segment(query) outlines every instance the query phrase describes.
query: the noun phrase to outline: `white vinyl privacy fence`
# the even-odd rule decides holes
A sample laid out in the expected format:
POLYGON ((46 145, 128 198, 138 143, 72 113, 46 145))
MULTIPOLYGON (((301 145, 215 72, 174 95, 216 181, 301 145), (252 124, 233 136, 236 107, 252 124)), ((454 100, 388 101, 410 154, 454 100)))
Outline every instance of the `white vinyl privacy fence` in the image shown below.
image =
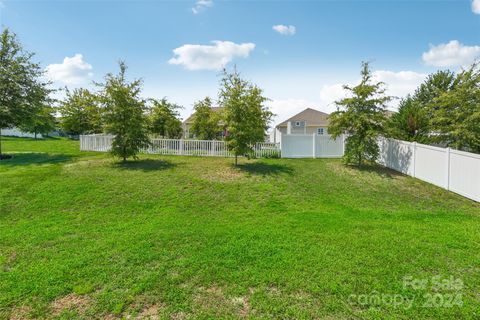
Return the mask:
POLYGON ((297 134, 285 135, 285 134, 281 136, 281 142, 282 158, 338 158, 343 156, 344 152, 344 137, 341 136, 334 140, 330 135, 306 134, 297 134))
POLYGON ((433 184, 459 194, 466 197, 480 202, 480 155, 446 148, 442 148, 420 144, 391 139, 382 138, 379 142, 380 150, 380 154, 379 163, 387 167, 433 184))
MULTIPOLYGON (((143 149, 141 153, 151 154, 174 155, 203 156, 230 157, 235 156, 228 150, 225 141, 207 140, 194 140, 172 139, 151 139, 151 145, 147 148, 143 149)), ((91 151, 106 152, 110 151, 114 136, 110 135, 82 135, 80 138, 80 151, 91 151)), ((254 147, 254 153, 256 158, 269 157, 280 157, 280 149, 279 144, 273 143, 257 143, 254 147)))

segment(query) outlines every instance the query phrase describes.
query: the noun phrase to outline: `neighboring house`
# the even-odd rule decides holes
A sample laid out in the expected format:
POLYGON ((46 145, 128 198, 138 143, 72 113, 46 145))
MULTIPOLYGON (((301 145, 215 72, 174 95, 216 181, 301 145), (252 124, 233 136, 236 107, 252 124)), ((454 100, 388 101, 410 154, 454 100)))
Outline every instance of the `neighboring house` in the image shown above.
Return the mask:
POLYGON ((281 134, 309 134, 328 135, 329 118, 329 114, 310 108, 308 108, 288 119, 281 123, 277 125, 270 136, 270 142, 280 143, 281 139, 281 134))
MULTIPOLYGON (((195 111, 194 113, 190 115, 187 119, 183 121, 182 125, 183 133, 183 137, 184 139, 188 139, 195 138, 195 137, 191 129, 193 125, 195 117, 195 111)), ((219 132, 218 134, 220 137, 224 137, 226 133, 223 131, 222 127, 222 123, 219 122, 219 132)), ((217 112, 222 112, 224 108, 222 107, 211 107, 212 111, 217 112)))

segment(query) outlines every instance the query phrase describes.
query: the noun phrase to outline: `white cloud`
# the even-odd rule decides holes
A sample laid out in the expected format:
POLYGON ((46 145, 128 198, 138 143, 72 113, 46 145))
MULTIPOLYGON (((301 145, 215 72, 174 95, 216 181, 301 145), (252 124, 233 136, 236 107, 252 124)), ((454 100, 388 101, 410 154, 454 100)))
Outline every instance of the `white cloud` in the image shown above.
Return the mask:
POLYGON ((292 25, 286 26, 288 25, 274 25, 272 28, 272 29, 280 34, 285 35, 294 35, 296 32, 296 27, 292 25))
MULTIPOLYGON (((427 76, 426 74, 409 71, 403 71, 397 72, 382 70, 373 72, 373 80, 384 82, 386 86, 386 94, 395 97, 402 98, 409 94, 413 94, 418 86, 424 81, 427 76)), ((348 92, 343 89, 343 84, 334 84, 332 85, 324 85, 320 91, 320 101, 323 109, 327 112, 332 112, 336 110, 335 102, 347 96, 348 92)), ((396 109, 399 100, 394 100, 389 107, 392 109, 396 109)), ((357 84, 347 84, 352 86, 357 84)))
POLYGON ((192 8, 192 12, 195 14, 198 14, 205 10, 205 9, 213 6, 213 0, 199 0, 194 4, 196 5, 192 8))
POLYGON ((426 78, 428 74, 419 73, 412 71, 405 71, 395 72, 382 70, 378 70, 373 73, 373 80, 378 81, 385 82, 387 91, 385 92, 389 95, 401 98, 413 93, 417 88, 426 78))
POLYGON ((83 60, 83 54, 76 54, 72 57, 65 57, 62 64, 52 64, 48 65, 45 71, 48 78, 53 81, 57 82, 61 82, 68 85, 75 85, 84 83, 84 82, 94 75, 91 71, 94 67, 83 60))
POLYGON ((348 92, 343 88, 344 84, 334 84, 332 85, 325 85, 321 87, 320 92, 320 101, 324 112, 330 113, 336 111, 337 108, 334 102, 346 97, 348 92))
POLYGON ((247 58, 251 52, 255 47, 255 43, 246 43, 238 44, 228 41, 213 41, 211 45, 197 45, 187 44, 173 50, 174 55, 175 56, 168 61, 169 64, 185 66, 184 67, 189 70, 220 70, 224 67, 236 57, 247 58))
POLYGON ((423 53, 422 58, 424 62, 428 65, 439 67, 464 66, 472 63, 475 59, 480 57, 480 46, 468 46, 461 44, 458 40, 453 40, 448 43, 435 46, 431 45, 428 52, 423 53))
POLYGON ((480 0, 473 0, 472 3, 472 9, 473 13, 478 14, 480 14, 480 0))

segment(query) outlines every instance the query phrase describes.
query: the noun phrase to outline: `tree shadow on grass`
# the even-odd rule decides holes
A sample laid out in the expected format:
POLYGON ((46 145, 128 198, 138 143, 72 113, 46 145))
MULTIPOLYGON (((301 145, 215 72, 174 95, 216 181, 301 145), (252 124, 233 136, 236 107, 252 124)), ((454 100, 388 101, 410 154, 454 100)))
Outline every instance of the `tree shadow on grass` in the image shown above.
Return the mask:
POLYGON ((364 173, 374 174, 378 176, 383 178, 392 179, 404 176, 405 175, 400 172, 398 172, 392 169, 376 164, 373 164, 369 165, 364 165, 360 166, 354 165, 348 165, 348 167, 359 172, 364 173))
POLYGON ((251 163, 239 164, 236 168, 246 173, 253 175, 257 175, 266 176, 282 174, 293 175, 294 171, 291 167, 286 165, 280 164, 276 164, 260 162, 254 162, 256 163, 251 163))
POLYGON ((160 170, 164 170, 172 168, 176 166, 176 164, 166 160, 140 159, 142 160, 137 160, 121 162, 117 162, 113 164, 114 167, 119 169, 126 170, 154 171, 160 170))
POLYGON ((13 167, 17 166, 38 165, 59 163, 66 162, 72 159, 72 155, 60 154, 36 153, 11 153, 12 158, 3 160, 0 161, 0 167, 13 167))

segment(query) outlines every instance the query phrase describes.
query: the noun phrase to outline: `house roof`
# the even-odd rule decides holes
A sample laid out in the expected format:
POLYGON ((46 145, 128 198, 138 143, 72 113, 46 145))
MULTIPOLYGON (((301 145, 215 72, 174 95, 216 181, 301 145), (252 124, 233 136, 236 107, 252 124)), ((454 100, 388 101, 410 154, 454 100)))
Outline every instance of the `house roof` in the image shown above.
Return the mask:
MULTIPOLYGON (((195 116, 196 113, 194 111, 188 118, 183 121, 184 124, 191 123, 193 123, 195 116)), ((217 112, 219 112, 223 110, 225 108, 223 107, 211 107, 212 111, 217 112)))
POLYGON ((311 108, 307 108, 299 113, 281 123, 276 126, 279 127, 286 127, 288 122, 297 121, 306 121, 307 126, 329 126, 329 114, 311 108))

